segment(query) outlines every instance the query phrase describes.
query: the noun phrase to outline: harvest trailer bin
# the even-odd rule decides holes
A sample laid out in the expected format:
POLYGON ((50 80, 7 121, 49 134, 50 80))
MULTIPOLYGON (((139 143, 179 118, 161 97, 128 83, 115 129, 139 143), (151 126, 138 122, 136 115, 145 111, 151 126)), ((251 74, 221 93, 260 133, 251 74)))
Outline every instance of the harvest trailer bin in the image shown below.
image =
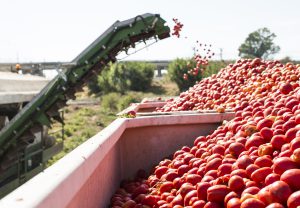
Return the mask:
POLYGON ((164 158, 167 157, 185 145, 192 145, 195 138, 201 135, 206 135, 210 133, 220 125, 223 120, 231 120, 234 116, 233 112, 220 113, 191 113, 186 112, 185 114, 177 114, 158 116, 143 116, 131 119, 125 118, 118 118, 103 130, 88 140, 56 163, 8 195, 0 201, 0 207, 5 207, 9 208, 16 207, 20 208, 25 207, 58 208, 63 207, 108 207, 111 196, 119 186, 122 179, 133 178, 138 169, 144 169, 149 171, 164 158))

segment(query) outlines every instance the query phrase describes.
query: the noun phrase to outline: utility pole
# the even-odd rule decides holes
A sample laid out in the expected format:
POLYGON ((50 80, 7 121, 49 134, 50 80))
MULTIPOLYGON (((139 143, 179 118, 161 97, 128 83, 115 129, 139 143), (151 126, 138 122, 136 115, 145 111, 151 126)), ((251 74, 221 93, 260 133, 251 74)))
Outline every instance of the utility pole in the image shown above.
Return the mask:
POLYGON ((223 50, 224 49, 220 48, 220 54, 219 52, 220 58, 221 62, 223 59, 222 54, 223 56, 223 50))
POLYGON ((193 56, 196 56, 196 47, 192 47, 193 52, 193 56))

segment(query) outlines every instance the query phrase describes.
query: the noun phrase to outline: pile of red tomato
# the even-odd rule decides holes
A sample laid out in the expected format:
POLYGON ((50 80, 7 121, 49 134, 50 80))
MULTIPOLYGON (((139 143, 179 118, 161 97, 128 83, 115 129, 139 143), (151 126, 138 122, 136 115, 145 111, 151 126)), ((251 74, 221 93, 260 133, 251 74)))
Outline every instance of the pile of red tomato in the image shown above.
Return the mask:
POLYGON ((262 61, 258 58, 253 60, 238 60, 235 64, 230 64, 226 67, 220 70, 218 74, 215 74, 210 77, 205 78, 185 92, 182 92, 179 97, 169 102, 162 108, 157 110, 162 112, 174 111, 197 110, 201 110, 205 109, 210 110, 217 109, 218 107, 231 108, 233 109, 243 98, 250 100, 256 99, 260 97, 265 97, 272 93, 276 93, 275 91, 284 84, 288 83, 295 88, 299 85, 296 81, 299 79, 299 70, 296 69, 297 67, 290 64, 285 65, 285 66, 277 61, 262 61), (290 68, 295 67, 295 70, 290 68))
POLYGON ((299 84, 300 66, 288 63, 284 65, 277 61, 262 61, 258 59, 252 60, 240 60, 223 69, 217 74, 203 80, 163 107, 160 111, 169 111, 230 108, 235 109, 235 118, 219 127, 210 135, 197 137, 192 147, 185 146, 175 152, 172 158, 162 160, 155 168, 154 172, 148 178, 144 171, 139 171, 135 180, 122 182, 121 186, 111 199, 111 207, 142 208, 156 207, 161 208, 223 208, 261 208, 265 207, 272 208, 295 208, 300 206, 300 89, 299 84))

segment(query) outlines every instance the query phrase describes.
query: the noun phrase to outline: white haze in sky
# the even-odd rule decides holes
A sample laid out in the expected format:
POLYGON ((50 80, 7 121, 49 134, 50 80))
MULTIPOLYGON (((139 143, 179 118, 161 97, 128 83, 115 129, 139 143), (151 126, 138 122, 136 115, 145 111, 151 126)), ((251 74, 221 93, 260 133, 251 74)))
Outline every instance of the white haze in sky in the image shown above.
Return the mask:
POLYGON ((300 1, 294 0, 281 1, 277 0, 253 0, 249 1, 237 0, 175 0, 171 1, 155 0, 148 1, 134 0, 120 0, 110 1, 88 0, 0 0, 0 62, 27 62, 50 61, 70 61, 74 58, 116 20, 124 20, 147 12, 160 14, 167 21, 169 26, 173 26, 172 18, 176 16, 184 25, 182 36, 187 38, 178 39, 174 37, 160 41, 149 48, 127 58, 133 60, 155 60, 172 59, 178 57, 191 57, 193 53, 192 48, 196 45, 196 41, 212 44, 216 53, 215 60, 220 58, 220 48, 223 49, 223 59, 233 59, 238 58, 238 48, 250 32, 262 27, 267 27, 278 36, 275 41, 281 48, 281 52, 274 57, 279 59, 287 56, 300 60, 300 1))

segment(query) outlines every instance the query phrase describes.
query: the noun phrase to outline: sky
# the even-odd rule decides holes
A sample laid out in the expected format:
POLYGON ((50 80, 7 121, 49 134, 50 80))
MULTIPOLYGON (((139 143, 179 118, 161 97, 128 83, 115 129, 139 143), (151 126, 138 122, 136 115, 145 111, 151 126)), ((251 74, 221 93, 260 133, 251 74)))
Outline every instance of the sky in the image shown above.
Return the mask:
POLYGON ((174 25, 172 18, 178 18, 184 25, 181 38, 173 37, 159 41, 150 47, 128 57, 127 60, 168 60, 180 57, 191 57, 197 40, 201 43, 212 44, 216 59, 220 59, 220 48, 224 59, 238 59, 238 48, 250 33, 265 26, 278 36, 273 41, 282 48, 279 53, 272 58, 279 59, 288 56, 295 60, 300 60, 300 0, 253 0, 249 1, 241 0, 174 0, 170 1, 164 0, 153 0, 149 1, 135 0, 112 0, 108 1, 92 0, 0 0, 0 62, 16 62, 71 61, 83 50, 117 20, 125 20, 146 13, 158 13, 165 19, 170 27, 174 25))

